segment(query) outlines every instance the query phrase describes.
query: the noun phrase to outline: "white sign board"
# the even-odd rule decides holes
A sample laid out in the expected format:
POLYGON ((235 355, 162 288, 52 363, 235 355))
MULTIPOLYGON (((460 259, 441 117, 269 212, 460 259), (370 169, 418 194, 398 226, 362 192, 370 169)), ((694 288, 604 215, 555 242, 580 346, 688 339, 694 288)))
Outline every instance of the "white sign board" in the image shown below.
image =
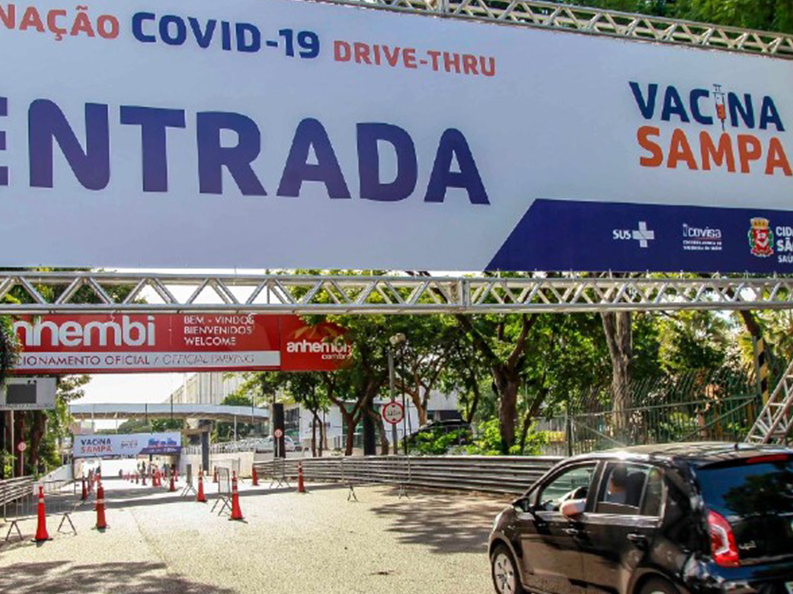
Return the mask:
POLYGON ((234 267, 459 270, 659 270, 793 272, 793 138, 793 61, 521 27, 503 26, 316 3, 278 0, 91 2, 90 7, 58 8, 42 0, 1 6, 2 30, 0 76, 0 248, 5 266, 234 267))
POLYGON ((28 378, 8 378, 0 389, 0 410, 42 410, 55 408, 57 385, 56 379, 52 377, 30 377, 28 378))
POLYGON ((89 435, 74 435, 73 452, 74 458, 83 458, 132 457, 140 455, 171 455, 181 453, 181 434, 177 432, 169 432, 167 433, 150 433, 106 435, 93 434, 89 435))

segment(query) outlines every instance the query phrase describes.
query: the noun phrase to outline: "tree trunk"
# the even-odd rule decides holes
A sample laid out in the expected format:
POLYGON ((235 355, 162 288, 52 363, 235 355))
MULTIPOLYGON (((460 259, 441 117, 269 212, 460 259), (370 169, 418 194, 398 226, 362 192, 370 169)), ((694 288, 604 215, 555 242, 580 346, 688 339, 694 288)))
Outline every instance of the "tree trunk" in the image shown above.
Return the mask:
POLYGON ((346 443, 345 452, 345 456, 350 456, 353 454, 354 442, 354 435, 357 423, 352 415, 350 415, 344 418, 345 424, 347 428, 346 443))
POLYGON ((323 452, 326 446, 325 439, 325 429, 324 424, 320 418, 318 414, 316 414, 315 419, 319 426, 319 435, 318 456, 321 457, 323 456, 323 452))
POLYGON ((517 403, 520 384, 520 378, 517 371, 508 371, 503 369, 494 370, 495 379, 498 391, 501 397, 499 404, 499 420, 501 439, 501 450, 503 455, 508 455, 511 447, 515 442, 515 435, 517 415, 517 403))
POLYGON ((370 408, 369 412, 377 429, 380 441, 381 449, 381 455, 387 456, 390 450, 390 446, 382 415, 377 414, 372 410, 370 408))
POLYGON ((39 448, 45 433, 47 417, 43 411, 33 411, 33 424, 31 430, 31 435, 29 447, 30 452, 29 459, 29 464, 35 473, 38 466, 39 456, 39 448))
POLYGON ((612 363, 612 381, 613 403, 612 407, 614 428, 616 436, 624 436, 628 428, 627 410, 629 403, 631 377, 630 372, 630 366, 632 358, 632 341, 631 312, 602 312, 601 316, 612 363))
POLYGON ((532 420, 536 418, 539 413, 540 406, 547 396, 548 389, 543 389, 538 392, 526 413, 523 420, 522 429, 520 439, 520 454, 525 455, 525 448, 528 431, 532 424, 532 420))
POLYGON ((317 457, 317 442, 316 438, 317 436, 316 415, 312 412, 312 437, 311 441, 312 457, 317 457))
POLYGON ((473 399, 470 406, 465 419, 469 424, 473 422, 478 406, 480 399, 480 391, 478 383, 474 380, 471 385, 471 390, 473 393, 473 399))

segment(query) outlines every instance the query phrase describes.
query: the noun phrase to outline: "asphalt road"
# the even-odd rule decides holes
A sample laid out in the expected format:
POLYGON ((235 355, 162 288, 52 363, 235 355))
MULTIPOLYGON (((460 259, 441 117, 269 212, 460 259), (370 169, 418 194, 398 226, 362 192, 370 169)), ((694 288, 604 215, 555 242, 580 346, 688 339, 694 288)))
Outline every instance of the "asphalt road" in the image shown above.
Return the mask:
POLYGON ((236 522, 209 512, 215 497, 215 487, 208 483, 209 504, 201 504, 173 493, 109 478, 105 481, 108 528, 103 534, 92 528, 97 518, 92 505, 83 505, 72 515, 78 534, 57 534, 58 517, 48 518, 48 530, 53 539, 38 546, 31 541, 36 521, 26 521, 21 527, 27 541, 7 543, 0 547, 0 592, 19 594, 61 593, 65 592, 129 594, 168 593, 190 594, 227 593, 360 593, 483 594, 491 592, 486 547, 487 535, 495 515, 505 502, 463 494, 412 492, 409 499, 398 499, 396 491, 384 486, 357 486, 358 502, 347 502, 347 488, 336 485, 308 485, 311 493, 302 495, 291 489, 268 490, 266 486, 242 485, 240 499, 245 522, 236 522))

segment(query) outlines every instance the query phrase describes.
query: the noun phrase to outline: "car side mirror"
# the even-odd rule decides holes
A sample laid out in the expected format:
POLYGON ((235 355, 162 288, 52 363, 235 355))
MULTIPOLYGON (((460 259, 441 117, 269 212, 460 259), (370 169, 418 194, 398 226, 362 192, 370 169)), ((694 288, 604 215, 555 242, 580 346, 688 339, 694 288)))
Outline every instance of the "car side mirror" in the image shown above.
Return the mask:
POLYGON ((569 519, 574 519, 584 513, 586 505, 586 500, 582 499, 571 499, 563 503, 560 509, 560 512, 569 519))
POLYGON ((526 513, 530 512, 532 507, 528 498, 522 497, 512 502, 512 506, 520 513, 526 513))

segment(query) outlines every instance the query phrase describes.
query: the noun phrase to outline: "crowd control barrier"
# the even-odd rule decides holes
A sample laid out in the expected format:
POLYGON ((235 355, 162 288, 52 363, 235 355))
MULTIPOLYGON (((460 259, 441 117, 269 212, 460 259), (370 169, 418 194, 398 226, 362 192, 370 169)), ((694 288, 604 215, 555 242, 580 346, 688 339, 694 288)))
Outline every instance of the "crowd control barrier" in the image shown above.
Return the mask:
POLYGON ((77 489, 77 483, 67 480, 51 480, 37 481, 31 476, 0 481, 0 502, 3 512, 3 519, 9 526, 5 536, 5 541, 9 540, 14 532, 21 541, 23 537, 18 523, 37 517, 37 511, 39 486, 41 486, 44 494, 47 518, 60 518, 57 532, 62 532, 65 524, 76 534, 76 529, 71 519, 71 515, 80 503, 80 493, 77 489))
POLYGON ((401 489, 407 487, 470 491, 508 495, 520 495, 562 458, 549 456, 534 457, 478 456, 400 456, 365 457, 358 456, 296 459, 282 459, 254 463, 259 475, 283 479, 298 477, 298 462, 302 462, 305 481, 314 482, 340 482, 348 485, 354 495, 354 485, 375 483, 396 485, 401 489))

